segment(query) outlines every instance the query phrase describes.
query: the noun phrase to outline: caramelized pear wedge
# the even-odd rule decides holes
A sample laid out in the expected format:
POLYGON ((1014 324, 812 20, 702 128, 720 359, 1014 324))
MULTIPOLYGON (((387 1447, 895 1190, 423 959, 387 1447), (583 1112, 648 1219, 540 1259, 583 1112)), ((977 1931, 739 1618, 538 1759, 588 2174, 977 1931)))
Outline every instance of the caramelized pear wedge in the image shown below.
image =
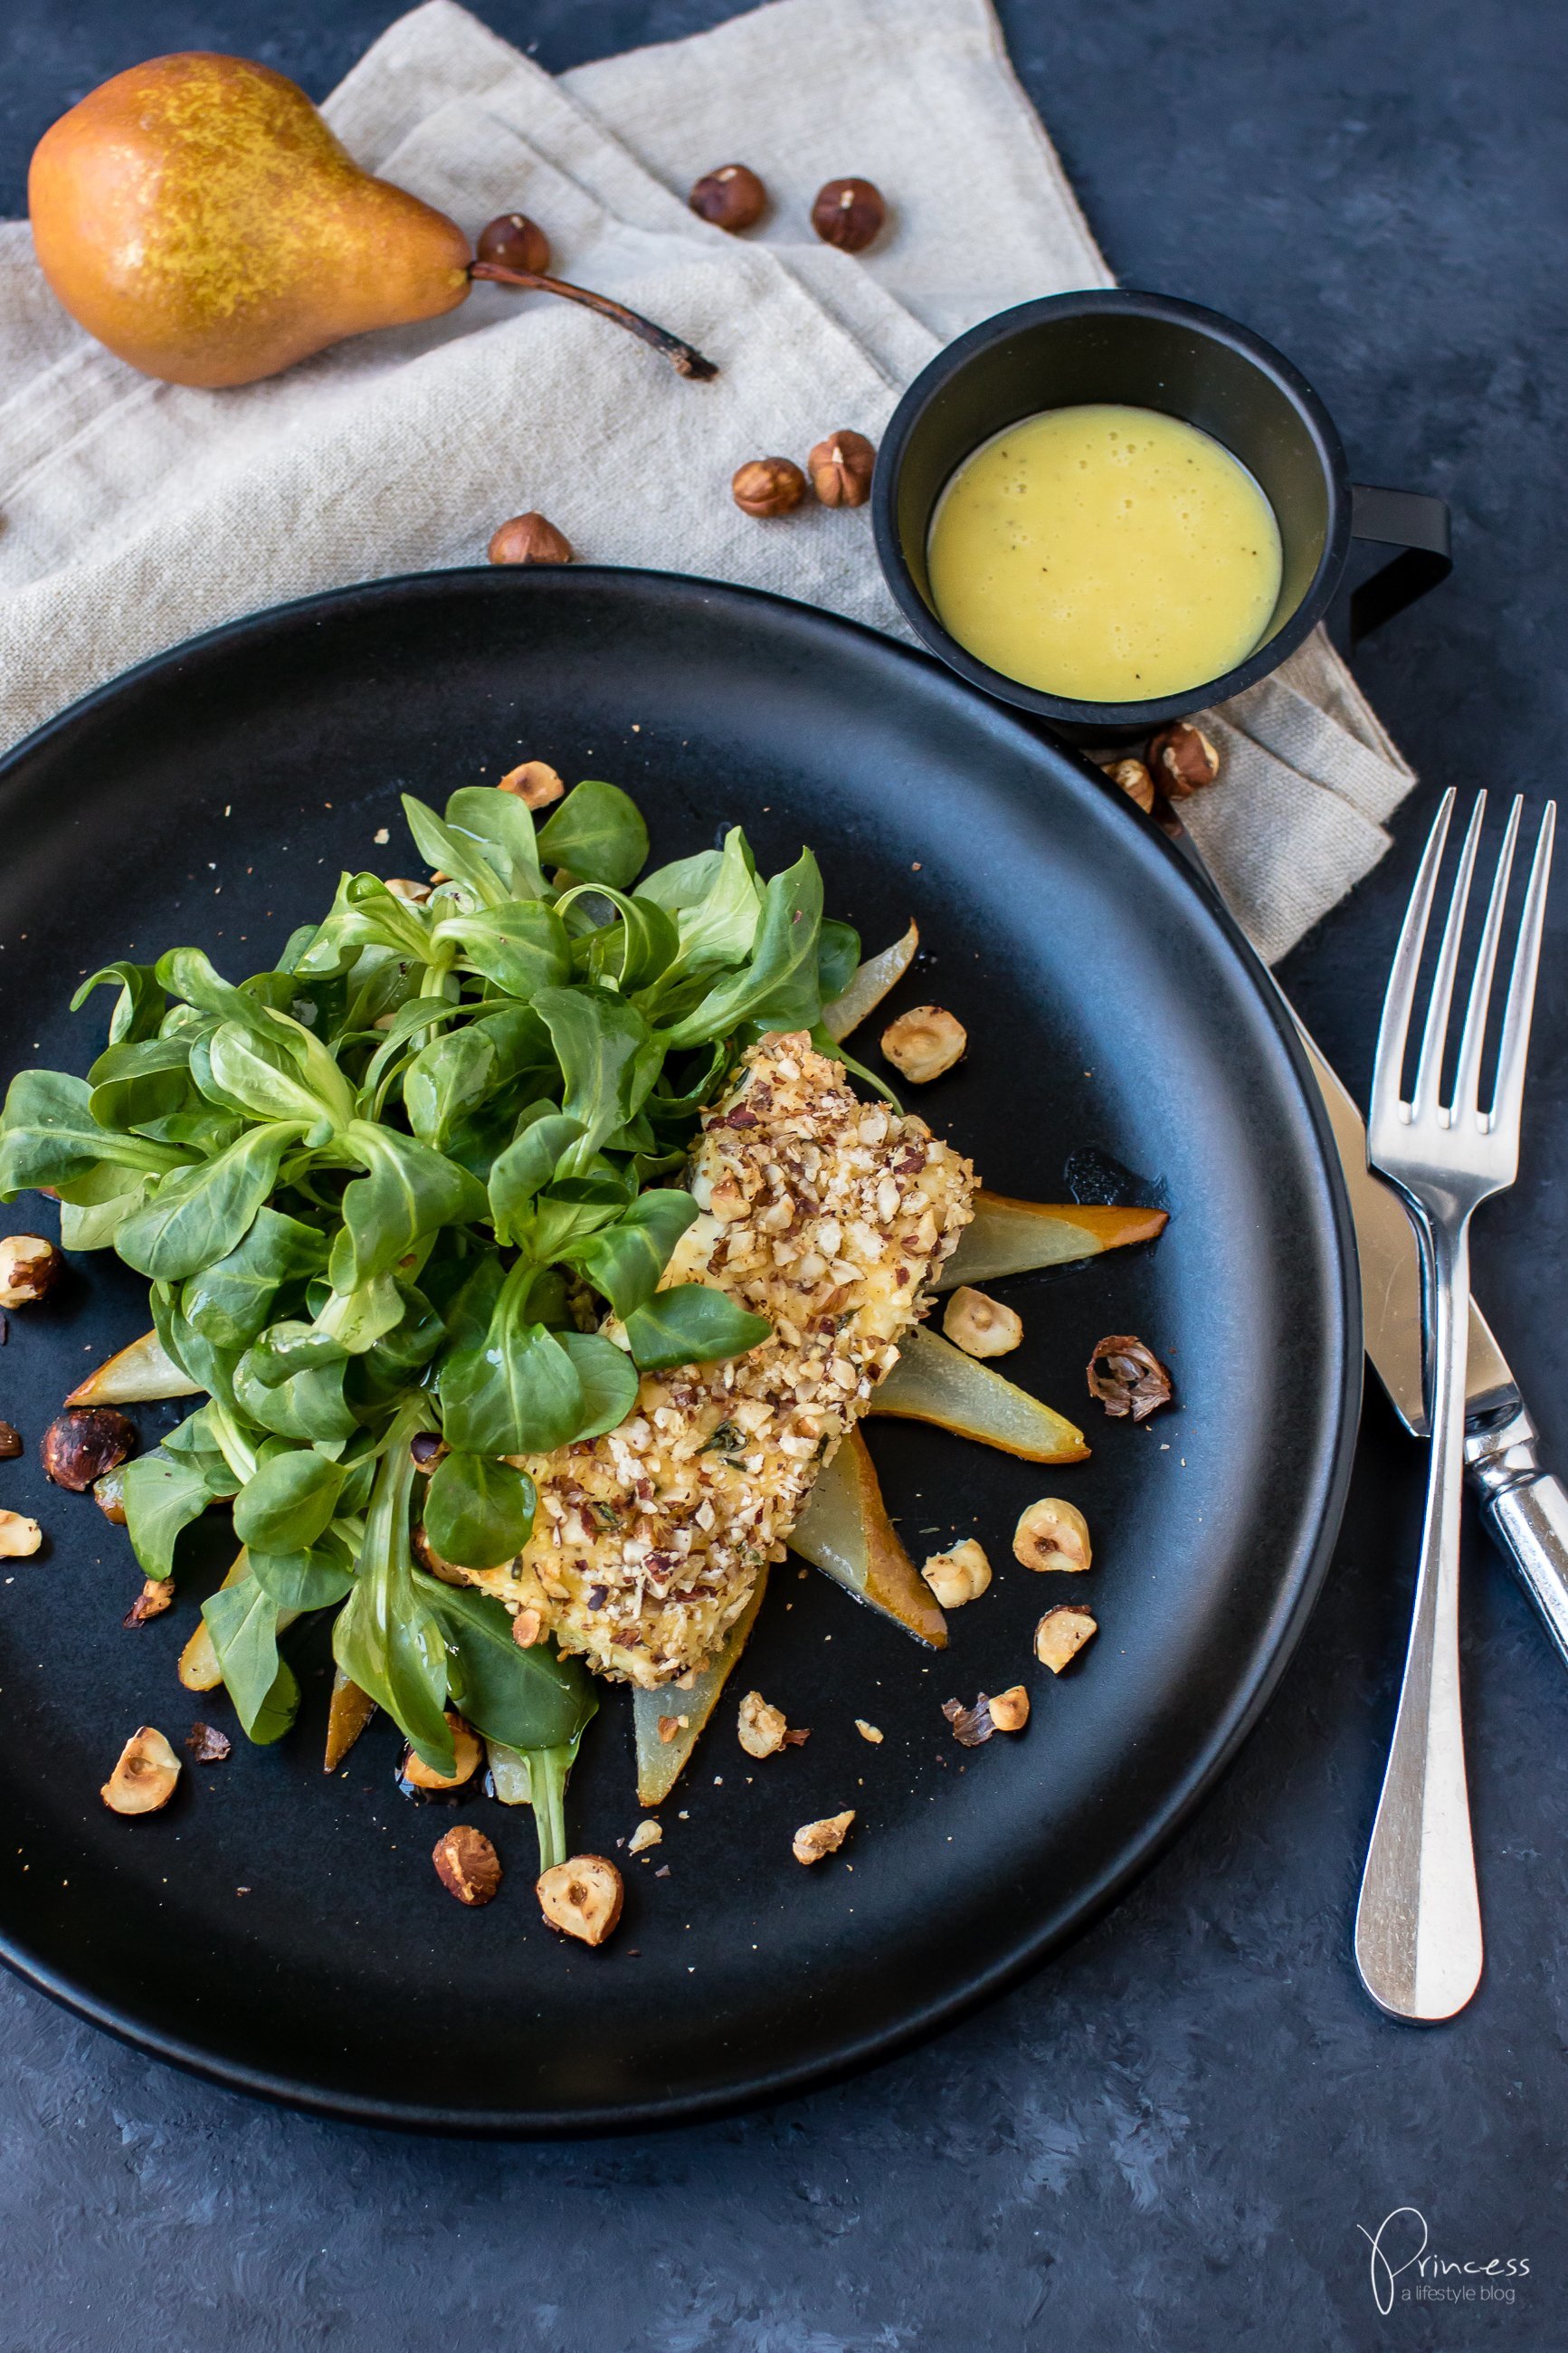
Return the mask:
POLYGON ((347 1755, 375 1712, 376 1703, 339 1668, 335 1669, 331 1699, 322 1770, 331 1773, 347 1755))
POLYGON ((885 950, 860 964, 841 996, 823 1008, 822 1025, 836 1042, 842 1042, 876 1008, 912 963, 920 940, 918 926, 912 918, 905 934, 885 950))
POLYGON ((155 1331, 150 1331, 107 1360, 73 1390, 65 1401, 68 1407, 152 1401, 203 1393, 200 1383, 192 1380, 166 1354, 155 1331))
POLYGON ((973 1217, 934 1285, 941 1292, 1080 1260, 1158 1236, 1168 1220, 1168 1212, 1153 1208, 1046 1204, 1011 1198, 980 1188, 975 1197, 973 1217))
POLYGON ((932 1648, 946 1647, 947 1623, 928 1585, 921 1577, 888 1517, 873 1463, 859 1430, 854 1430, 841 1443, 816 1480, 805 1510, 789 1538, 791 1548, 852 1594, 932 1648))
POLYGON ((657 1806, 670 1793, 720 1698, 725 1683, 747 1641, 765 1592, 767 1571, 763 1568, 745 1607, 713 1659, 697 1673, 689 1690, 674 1683, 633 1692, 633 1708, 638 1799, 644 1806, 657 1806), (661 1725, 671 1727, 667 1736, 661 1736, 661 1725))
POLYGON ((1091 1451, 1080 1430, 1037 1399, 929 1330, 918 1326, 901 1345, 900 1359, 874 1392, 868 1411, 924 1421, 1021 1458, 1040 1463, 1085 1460, 1091 1451))
MULTIPOLYGON (((223 1680, 216 1652, 205 1620, 201 1619, 181 1652, 177 1665, 178 1681, 189 1691, 203 1693, 219 1688, 223 1680)), ((221 1583, 224 1588, 237 1584, 249 1573, 248 1555, 242 1547, 221 1583)))

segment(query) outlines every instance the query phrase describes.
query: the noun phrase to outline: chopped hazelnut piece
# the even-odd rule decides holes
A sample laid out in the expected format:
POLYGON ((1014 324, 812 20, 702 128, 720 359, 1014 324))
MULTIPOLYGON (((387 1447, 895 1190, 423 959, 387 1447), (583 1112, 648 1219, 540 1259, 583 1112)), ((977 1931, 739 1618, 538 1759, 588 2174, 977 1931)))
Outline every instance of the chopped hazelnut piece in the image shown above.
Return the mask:
POLYGON ((128 1628, 138 1627, 167 1610, 172 1605, 175 1592, 175 1579, 170 1577, 163 1580, 149 1578, 145 1580, 142 1589, 121 1623, 128 1628))
POLYGON ((600 1946, 615 1929, 621 1914, 625 1888, 617 1867, 605 1857, 588 1854, 573 1858, 543 1873, 536 1882, 536 1892, 545 1919, 552 1926, 592 1947, 600 1946))
POLYGON ((855 1721, 856 1728, 864 1740, 873 1745, 880 1745, 885 1737, 880 1729, 862 1718, 857 1717, 855 1721))
POLYGON ((1104 764, 1104 773, 1147 814, 1152 814, 1155 799, 1154 785, 1149 770, 1142 760, 1129 757, 1104 764))
POLYGON ((0 1239, 0 1308, 10 1309, 38 1303, 46 1297, 63 1271, 65 1261, 58 1249, 44 1237, 25 1233, 0 1239))
POLYGON ((1020 1345, 1023 1335, 1023 1321, 1014 1310, 971 1286, 962 1284, 952 1293, 943 1314, 942 1330, 945 1336, 972 1357, 984 1359, 1009 1353, 1020 1345))
POLYGON ((825 1818, 801 1827, 794 1835, 792 1849, 795 1860, 804 1865, 809 1865, 841 1848, 856 1815, 856 1810, 848 1810, 834 1817, 825 1818))
POLYGON ((193 1724, 184 1744, 195 1762, 204 1764, 223 1761, 230 1755, 232 1745, 227 1736, 218 1729, 198 1720, 193 1724))
POLYGON ((989 1698, 982 1692, 971 1708, 953 1698, 942 1704, 942 1712, 948 1721, 957 1740, 967 1747, 977 1746, 990 1741, 995 1728, 991 1716, 989 1698))
POLYGON ((881 1033, 881 1053, 912 1083, 928 1083, 955 1066, 967 1049, 967 1032, 954 1016, 941 1007, 927 1005, 911 1009, 895 1018, 881 1033))
POLYGON ((0 1460, 12 1460, 20 1457, 24 1450, 22 1439, 13 1425, 5 1421, 0 1421, 0 1460))
POLYGON ((437 1874, 447 1890, 465 1905, 479 1906, 489 1903, 498 1892, 503 1871, 490 1839, 469 1824, 458 1824, 447 1831, 434 1847, 432 1858, 437 1874))
POLYGON ((512 1638, 517 1646, 525 1649, 536 1646, 542 1637, 544 1630, 542 1613, 535 1608, 527 1608, 518 1611, 512 1620, 512 1638))
POLYGON ((1132 1335, 1110 1335, 1097 1343, 1088 1366, 1088 1384, 1091 1394, 1104 1404, 1109 1416, 1141 1421, 1172 1399, 1173 1385, 1169 1372, 1144 1343, 1132 1335))
POLYGON ((942 1609, 954 1609, 984 1594, 992 1579, 992 1570, 984 1549, 974 1538, 963 1539, 946 1551, 928 1557, 921 1572, 942 1609))
POLYGON ((1047 1496, 1028 1506, 1017 1521, 1013 1546, 1015 1556, 1026 1567, 1039 1571, 1086 1571, 1090 1566, 1092 1555, 1087 1522, 1077 1505, 1047 1496))
POLYGON ((1152 776, 1171 800, 1184 798, 1216 781, 1221 765, 1217 748, 1203 731, 1190 722, 1181 720, 1157 733, 1147 746, 1147 765, 1152 776))
POLYGON ((988 1704, 991 1721, 996 1730, 1005 1733, 1014 1733, 1023 1729, 1028 1719, 1030 1705, 1028 1694, 1021 1683, 990 1698, 988 1704))
POLYGON ((498 788, 519 797, 531 811, 550 806, 563 797, 566 788, 557 771, 542 761, 527 761, 514 767, 500 779, 498 788))
POLYGON ((105 1804, 119 1814, 132 1816, 156 1811, 167 1802, 178 1780, 181 1766, 165 1736, 154 1727, 142 1726, 128 1740, 109 1779, 100 1791, 105 1804))
POLYGON ((465 1785, 478 1768, 481 1757, 480 1742, 469 1725, 455 1712, 447 1709, 445 1718, 453 1735, 456 1754, 455 1769, 450 1775, 442 1775, 426 1764, 412 1748, 405 1751, 401 1769, 401 1778, 414 1788, 431 1790, 448 1790, 465 1785))
POLYGON ((1097 1621, 1089 1609, 1079 1605, 1063 1604, 1046 1611, 1037 1625, 1034 1641, 1036 1657, 1054 1673, 1059 1673, 1098 1631, 1097 1621))
POLYGON ((28 1558, 37 1553, 43 1537, 40 1525, 32 1518, 10 1510, 0 1510, 0 1558, 28 1558))
POLYGON ((766 1702, 760 1692, 752 1690, 740 1703, 738 1724, 740 1744, 749 1756, 760 1760, 774 1754, 785 1744, 788 1722, 783 1711, 766 1702))
POLYGON ((628 1841, 627 1850, 630 1854, 639 1854, 661 1843, 663 1834, 661 1826, 656 1820, 647 1819, 639 1823, 628 1841))

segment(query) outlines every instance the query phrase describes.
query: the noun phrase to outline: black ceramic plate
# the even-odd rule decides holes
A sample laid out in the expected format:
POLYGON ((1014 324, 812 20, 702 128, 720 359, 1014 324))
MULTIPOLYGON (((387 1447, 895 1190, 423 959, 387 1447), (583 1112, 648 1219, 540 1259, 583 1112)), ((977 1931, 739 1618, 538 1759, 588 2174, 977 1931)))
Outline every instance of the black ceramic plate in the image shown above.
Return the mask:
MULTIPOLYGON (((1080 764, 922 657, 794 604, 672 576, 585 570, 447 573, 371 586, 258 616, 131 673, 37 735, 0 767, 0 914, 7 1062, 86 1067, 109 1008, 65 1013, 78 975, 118 955, 195 942, 237 976, 326 906, 340 866, 413 869, 397 791, 437 801, 527 756, 622 782, 645 807, 658 860, 696 849, 741 819, 770 870, 815 845, 836 911, 879 948, 918 915, 924 953, 894 1003, 941 1000, 968 1025, 969 1058, 917 1101, 1005 1193, 1059 1198, 1074 1155, 1108 1154, 1173 1212, 1160 1243, 1008 1287, 1027 1335, 1007 1368, 1086 1426, 1094 1459, 1046 1472, 913 1425, 875 1422, 870 1444, 915 1557, 975 1532, 998 1572, 935 1656, 796 1563, 778 1569, 742 1672, 812 1737, 762 1766, 742 1754, 726 1703, 673 1799, 653 1859, 628 1863, 625 1923, 601 1952, 563 1944, 537 1916, 530 1819, 473 1797, 509 1872, 499 1901, 467 1913, 441 1890, 428 1855, 448 1816, 397 1794, 394 1728, 375 1721, 336 1778, 320 1770, 329 1666, 319 1635, 298 1654, 307 1703, 289 1740, 187 1772, 165 1813, 128 1822, 101 1807, 97 1789, 130 1729, 150 1721, 179 1743, 198 1711, 174 1663, 223 1556, 218 1531, 172 1613, 134 1632, 120 1622, 139 1585, 122 1534, 41 1479, 36 1441, 68 1386, 145 1324, 143 1287, 107 1253, 79 1260, 57 1304, 15 1314, 0 1366, 0 1411, 25 1432, 27 1458, 0 1468, 0 1502, 37 1514, 49 1541, 36 1561, 0 1564, 0 1940, 12 1966, 91 2020, 224 2082, 346 2116, 442 2128, 555 2134, 688 2119, 802 2088, 904 2045, 1035 1964, 1123 1889, 1212 1781, 1265 1702, 1311 1603, 1342 1504, 1361 1366, 1343 1204, 1301 1059, 1248 955, 1160 837, 1080 764), (1180 1405, 1141 1428, 1108 1420, 1085 1393, 1089 1349, 1110 1332, 1138 1332, 1173 1366, 1180 1405), (1089 1579, 1040 1578, 1009 1558, 1018 1511, 1051 1491, 1081 1504, 1097 1548, 1089 1579), (1028 1731, 967 1752, 950 1735, 940 1704, 1023 1680, 1035 1700, 1028 1731), (1058 1683, 1032 1662, 1031 1628, 1068 1591, 1093 1597, 1100 1639, 1058 1683), (858 1818, 845 1853, 807 1872, 790 1858, 795 1826, 849 1806, 858 1818)), ((612 1853, 638 1820, 626 1696, 607 1690, 569 1799, 575 1843, 612 1853)), ((24 1198, 5 1227, 48 1226, 52 1205, 24 1198)), ((148 1440, 186 1409, 144 1409, 148 1440)))

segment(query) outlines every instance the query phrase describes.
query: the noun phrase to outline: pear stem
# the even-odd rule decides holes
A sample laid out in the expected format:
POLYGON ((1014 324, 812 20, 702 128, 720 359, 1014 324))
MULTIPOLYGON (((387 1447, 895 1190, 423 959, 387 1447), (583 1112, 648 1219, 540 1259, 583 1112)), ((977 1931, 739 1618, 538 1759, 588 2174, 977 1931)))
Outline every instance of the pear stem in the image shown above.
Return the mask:
POLYGON ((668 358, 678 373, 693 380, 710 380, 719 373, 718 366, 689 344, 616 301, 544 273, 516 270, 493 262, 474 261, 468 271, 473 280, 546 291, 574 301, 618 323, 668 358))

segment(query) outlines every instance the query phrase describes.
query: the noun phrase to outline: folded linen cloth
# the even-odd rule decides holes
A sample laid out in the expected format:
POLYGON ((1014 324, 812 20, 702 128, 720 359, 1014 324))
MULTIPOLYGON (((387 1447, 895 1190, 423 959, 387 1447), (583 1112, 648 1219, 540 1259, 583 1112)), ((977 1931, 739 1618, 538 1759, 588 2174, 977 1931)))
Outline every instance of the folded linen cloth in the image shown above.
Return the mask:
MULTIPOLYGON (((1013 78, 988 0, 779 0, 698 37, 605 60, 553 79, 448 0, 431 0, 389 27, 324 107, 354 155, 477 230, 495 212, 521 208, 547 225, 558 269, 669 324, 721 364, 714 384, 684 382, 627 336, 564 303, 483 286, 442 321, 351 341, 267 383, 215 394, 150 383, 97 347, 58 310, 37 271, 26 223, 0 226, 0 743, 14 741, 93 685, 193 633, 264 605, 363 578, 478 562, 498 521, 527 506, 545 510, 586 561, 660 566, 768 587, 905 636, 877 565, 865 514, 805 508, 778 525, 744 518, 729 499, 729 475, 747 455, 805 451, 826 428, 852 424, 877 438, 901 390, 945 339, 1011 301, 1110 280, 1037 119, 1013 78), (820 246, 804 227, 816 186, 849 169, 879 182, 894 207, 889 228, 864 258, 820 246), (682 195, 699 171, 738 158, 763 173, 775 205, 755 235, 732 238, 693 218, 682 195)), ((1319 636, 1267 681, 1207 719, 1226 756, 1223 785, 1186 811, 1223 891, 1263 955, 1276 959, 1367 871, 1389 844, 1382 824, 1414 780, 1342 665, 1319 636)))

